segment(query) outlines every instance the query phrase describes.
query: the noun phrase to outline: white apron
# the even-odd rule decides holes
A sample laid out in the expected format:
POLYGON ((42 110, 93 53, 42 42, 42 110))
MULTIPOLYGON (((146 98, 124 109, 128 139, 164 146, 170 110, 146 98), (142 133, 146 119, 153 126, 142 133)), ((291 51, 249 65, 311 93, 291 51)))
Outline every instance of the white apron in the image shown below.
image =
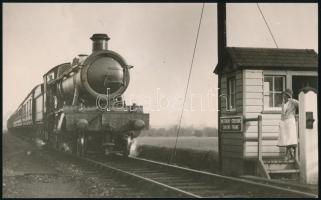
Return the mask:
MULTIPOLYGON (((279 134, 280 132, 278 143, 277 145, 280 146, 297 145, 298 142, 297 129, 295 118, 295 117, 292 113, 287 119, 283 120, 280 121, 279 126, 279 134)), ((284 110, 286 110, 287 104, 284 104, 284 110)))

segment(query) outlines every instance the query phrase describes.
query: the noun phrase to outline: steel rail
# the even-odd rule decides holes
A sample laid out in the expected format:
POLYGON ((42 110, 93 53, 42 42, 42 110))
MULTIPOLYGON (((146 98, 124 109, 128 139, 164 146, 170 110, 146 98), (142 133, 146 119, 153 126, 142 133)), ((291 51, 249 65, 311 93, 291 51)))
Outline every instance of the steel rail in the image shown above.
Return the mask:
POLYGON ((187 197, 198 198, 215 195, 218 193, 220 197, 243 197, 244 192, 248 192, 255 197, 260 197, 266 195, 279 195, 282 197, 295 197, 318 198, 318 195, 310 193, 291 189, 270 184, 257 182, 243 178, 233 177, 196 170, 174 165, 135 157, 128 157, 127 159, 123 159, 119 162, 113 163, 113 160, 109 160, 104 157, 94 157, 94 159, 87 157, 80 157, 72 154, 59 151, 49 148, 62 155, 74 159, 78 161, 82 161, 88 164, 117 173, 120 177, 125 178, 134 179, 134 181, 147 186, 151 186, 156 190, 165 192, 165 194, 174 194, 180 197, 187 197), (236 192, 232 189, 228 188, 228 186, 234 186, 242 188, 246 187, 246 191, 240 190, 240 194, 235 194, 229 195, 228 192, 236 192), (138 174, 140 172, 147 174, 165 174, 167 177, 155 177, 149 178, 138 174), (198 188, 207 192, 200 195, 185 190, 187 189, 193 189, 197 191, 198 188), (152 178, 160 180, 164 178, 171 181, 169 184, 163 183, 160 181, 154 180, 152 178), (223 191, 219 188, 218 192, 216 186, 224 186, 223 191), (201 182, 195 182, 195 177, 201 182), (215 191, 210 191, 212 186, 215 191), (190 180, 194 181, 193 183, 187 181, 190 180), (183 185, 178 184, 183 182, 183 185), (186 189, 180 189, 179 187, 184 188, 186 189), (160 167, 163 170, 159 170, 160 167), (172 181, 176 183, 173 184, 172 181))
POLYGON ((220 197, 243 197, 245 192, 252 193, 253 197, 273 197, 273 195, 279 195, 282 197, 295 197, 318 198, 318 195, 306 192, 299 191, 275 185, 259 182, 257 182, 243 178, 232 177, 203 171, 196 170, 174 165, 164 163, 135 157, 129 157, 118 162, 114 162, 106 159, 106 157, 95 158, 87 157, 81 157, 67 153, 59 152, 67 156, 86 163, 109 171, 110 172, 114 173, 120 177, 148 187, 156 191, 160 191, 165 194, 169 194, 176 197, 199 198, 212 196, 213 194, 220 197), (240 195, 236 194, 228 195, 229 192, 236 193, 228 186, 234 186, 248 189, 246 190, 248 191, 240 190, 235 191, 240 191, 240 195), (202 180, 201 184, 196 183, 192 184, 187 181, 192 177, 202 180), (220 191, 222 190, 214 191, 216 190, 211 191, 211 187, 215 189, 215 186, 226 186, 226 190, 220 191), (197 191, 198 188, 202 189, 208 193, 186 191, 186 190, 193 189, 197 191), (167 177, 160 177, 157 175, 166 173, 167 177), (162 178, 166 179, 169 183, 162 182, 162 178), (149 174, 155 175, 151 177, 146 176, 149 174), (176 183, 171 184, 172 181, 176 183), (260 192, 260 191, 262 191, 262 196, 260 192))
POLYGON ((185 172, 193 173, 196 175, 206 176, 218 179, 231 181, 236 182, 242 184, 246 184, 251 185, 257 187, 267 188, 281 192, 290 193, 304 197, 311 198, 318 198, 318 195, 312 193, 304 192, 287 188, 274 185, 265 183, 260 183, 243 178, 241 178, 226 176, 203 171, 196 170, 179 166, 159 162, 135 157, 130 157, 130 159, 136 160, 155 165, 158 165, 162 167, 167 167, 176 170, 187 171, 185 172))
POLYGON ((108 164, 103 163, 90 159, 83 157, 84 158, 79 157, 78 158, 82 160, 100 167, 102 167, 105 169, 111 170, 115 172, 135 178, 138 181, 143 182, 147 182, 148 184, 152 184, 158 187, 163 188, 164 191, 176 194, 179 196, 184 197, 201 198, 201 196, 196 195, 192 193, 185 191, 179 189, 153 180, 145 177, 140 176, 136 174, 125 171, 112 166, 106 165, 108 164))
MULTIPOLYGON (((105 169, 131 181, 147 186, 167 194, 175 195, 177 197, 197 198, 208 197, 208 195, 201 194, 201 195, 186 191, 186 189, 193 189, 197 188, 204 189, 212 187, 215 185, 226 185, 227 192, 232 191, 228 186, 235 186, 246 187, 248 192, 256 192, 256 194, 252 197, 257 197, 261 195, 256 191, 260 190, 266 192, 262 196, 269 194, 278 194, 282 197, 295 197, 316 198, 319 196, 314 194, 295 190, 265 183, 261 183, 241 178, 226 176, 203 171, 200 171, 183 167, 155 161, 144 159, 143 158, 129 157, 123 160, 125 162, 115 163, 109 162, 108 160, 99 158, 81 157, 65 153, 64 154, 66 155, 103 169, 105 169), (192 185, 189 187, 185 186, 189 184, 186 181, 186 175, 181 186, 178 181, 178 185, 171 186, 171 184, 162 183, 161 181, 153 180, 153 178, 144 177, 144 174, 156 174, 163 173, 160 171, 156 171, 139 168, 134 168, 133 162, 141 167, 147 166, 153 168, 160 168, 169 172, 180 172, 174 174, 177 174, 194 175, 189 177, 203 178, 207 180, 203 182, 208 184, 198 186, 192 185), (179 189, 184 185, 185 189, 179 189), (138 175, 141 171, 143 175, 138 175), (214 184, 209 182, 214 181, 214 184)), ((243 197, 245 194, 232 194, 232 195, 220 193, 219 197, 243 197)), ((174 181, 181 176, 178 175, 175 177, 167 177, 168 180, 174 181)), ((216 195, 217 191, 213 191, 212 194, 216 195)), ((159 177, 154 177, 154 179, 159 179, 159 177)), ((211 191, 206 190, 210 193, 211 191)), ((245 191, 239 192, 244 193, 245 191)))
MULTIPOLYGON (((242 185, 243 187, 246 185, 253 188, 251 190, 259 189, 266 192, 267 191, 271 194, 281 194, 281 196, 298 197, 302 197, 317 198, 318 196, 314 194, 299 191, 270 184, 260 183, 245 179, 241 178, 231 177, 218 174, 214 174, 209 172, 200 171, 187 168, 149 160, 140 158, 129 157, 128 161, 131 160, 131 161, 140 162, 139 165, 142 166, 150 166, 159 167, 163 169, 175 170, 181 173, 197 175, 195 176, 199 177, 203 177, 207 179, 211 179, 217 181, 228 182, 234 185, 242 185)), ((204 196, 198 195, 191 192, 186 191, 174 186, 170 186, 170 184, 165 184, 143 176, 122 169, 119 165, 115 167, 115 164, 103 162, 88 158, 84 157, 80 157, 74 156, 79 159, 111 171, 118 173, 120 175, 124 175, 133 178, 137 181, 142 184, 153 185, 154 188, 164 191, 167 193, 174 194, 181 197, 187 197, 200 198, 204 196)), ((146 173, 152 173, 145 170, 141 170, 146 173)), ((194 185, 190 187, 195 187, 194 185)), ((212 184, 207 185, 211 186, 212 184)), ((205 186, 201 186, 201 188, 205 186)))
POLYGON ((243 178, 233 177, 202 171, 187 168, 146 159, 134 157, 122 158, 122 160, 118 160, 106 159, 106 157, 81 157, 69 153, 65 153, 51 148, 48 148, 60 154, 73 159, 84 162, 91 165, 117 173, 120 177, 133 180, 145 186, 150 186, 157 191, 161 191, 165 194, 171 194, 180 197, 187 197, 198 198, 211 196, 228 197, 242 197, 248 195, 255 197, 273 197, 273 195, 284 197, 295 197, 318 198, 318 195, 312 193, 300 191, 267 183, 257 182, 243 178), (162 182, 163 178, 167 180, 168 184, 162 182), (147 175, 153 174, 155 176, 149 177, 147 175), (230 191, 235 194, 229 195, 230 191), (185 190, 195 190, 191 192, 185 190), (166 175, 160 177, 159 175, 166 175), (236 188, 232 189, 234 185, 236 188), (200 190, 204 190, 201 193, 200 190))

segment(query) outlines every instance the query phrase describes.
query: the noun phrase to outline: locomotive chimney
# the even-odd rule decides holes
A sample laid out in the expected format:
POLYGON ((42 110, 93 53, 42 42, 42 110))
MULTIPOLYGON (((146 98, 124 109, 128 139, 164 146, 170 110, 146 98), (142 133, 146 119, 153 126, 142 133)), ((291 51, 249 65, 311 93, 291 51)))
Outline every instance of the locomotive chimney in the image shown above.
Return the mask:
POLYGON ((92 34, 94 35, 90 38, 92 41, 92 52, 95 52, 104 50, 108 50, 108 40, 110 39, 107 34, 92 34))

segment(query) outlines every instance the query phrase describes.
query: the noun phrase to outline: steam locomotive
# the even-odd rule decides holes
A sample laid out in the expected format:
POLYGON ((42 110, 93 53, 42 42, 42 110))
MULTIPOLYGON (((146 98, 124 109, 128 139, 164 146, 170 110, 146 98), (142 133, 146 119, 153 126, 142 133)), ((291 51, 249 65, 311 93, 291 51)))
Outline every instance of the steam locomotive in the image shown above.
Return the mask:
POLYGON ((7 121, 8 130, 25 136, 41 142, 59 150, 68 151, 80 155, 98 152, 108 154, 120 153, 128 157, 131 144, 134 138, 138 136, 142 130, 149 128, 149 114, 143 112, 143 106, 139 106, 135 104, 127 105, 123 100, 122 96, 129 84, 130 78, 129 70, 133 67, 126 63, 125 59, 117 53, 108 49, 108 41, 110 38, 105 34, 94 34, 91 38, 92 42, 92 53, 89 55, 82 54, 75 57, 71 63, 64 63, 54 67, 43 76, 43 82, 32 89, 32 90, 7 121))

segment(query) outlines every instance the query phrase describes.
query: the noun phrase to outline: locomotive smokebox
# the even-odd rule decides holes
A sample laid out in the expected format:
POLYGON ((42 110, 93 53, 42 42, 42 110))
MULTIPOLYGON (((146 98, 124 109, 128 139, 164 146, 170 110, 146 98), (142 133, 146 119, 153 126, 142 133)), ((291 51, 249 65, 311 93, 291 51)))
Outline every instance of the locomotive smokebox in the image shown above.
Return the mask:
POLYGON ((107 50, 108 50, 108 40, 110 39, 107 34, 92 34, 94 35, 90 38, 93 42, 92 43, 92 51, 93 53, 98 51, 107 50))
POLYGON ((78 97, 85 101, 87 105, 94 105, 98 99, 103 95, 107 96, 108 100, 111 100, 122 95, 128 87, 130 78, 129 69, 130 69, 123 57, 114 51, 108 50, 107 43, 110 38, 105 34, 93 34, 91 38, 92 42, 93 53, 79 60, 78 65, 76 61, 73 67, 74 71, 69 73, 61 80, 59 93, 63 97, 67 104, 75 103, 78 97), (80 65, 82 67, 76 67, 80 65))

